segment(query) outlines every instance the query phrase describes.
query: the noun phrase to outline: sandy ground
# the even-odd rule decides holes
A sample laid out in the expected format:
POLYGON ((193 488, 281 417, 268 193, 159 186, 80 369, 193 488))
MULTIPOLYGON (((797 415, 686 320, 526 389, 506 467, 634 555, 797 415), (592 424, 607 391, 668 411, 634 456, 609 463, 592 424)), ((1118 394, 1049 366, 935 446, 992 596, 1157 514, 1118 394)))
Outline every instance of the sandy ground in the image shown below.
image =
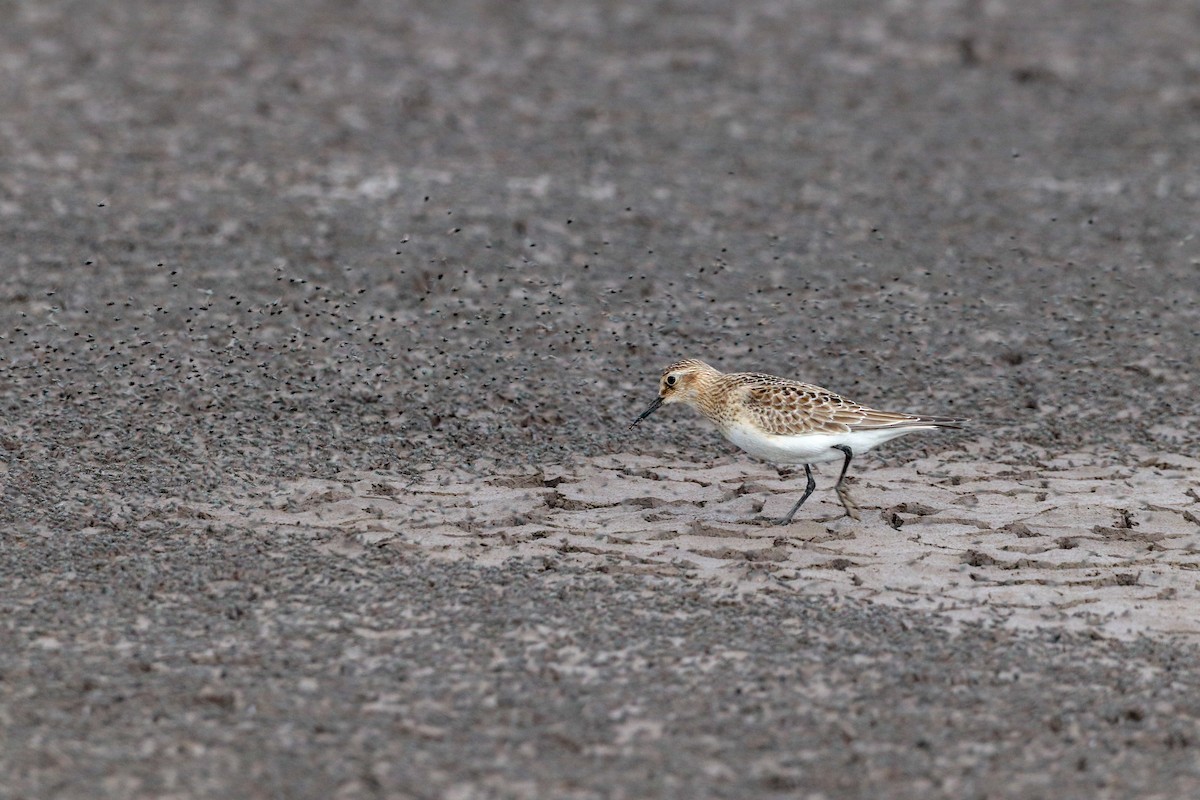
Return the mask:
POLYGON ((1196 8, 1189 2, 1100 3, 646 2, 21 2, 0 4, 0 798, 1174 798, 1200 796, 1198 602, 1200 272, 1196 8), (972 418, 969 431, 903 438, 854 462, 859 521, 838 517, 829 467, 792 526, 766 524, 793 504, 803 481, 738 454, 692 414, 660 412, 630 433, 664 366, 684 356, 811 381, 878 408, 972 418))

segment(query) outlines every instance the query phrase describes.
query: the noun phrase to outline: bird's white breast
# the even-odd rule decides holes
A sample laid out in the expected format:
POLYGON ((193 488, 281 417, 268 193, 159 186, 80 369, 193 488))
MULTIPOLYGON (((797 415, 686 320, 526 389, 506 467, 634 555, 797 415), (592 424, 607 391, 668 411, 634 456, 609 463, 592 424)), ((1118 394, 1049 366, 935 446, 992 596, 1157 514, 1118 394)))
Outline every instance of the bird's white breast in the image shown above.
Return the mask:
POLYGON ((919 429, 912 427, 904 427, 862 430, 831 434, 813 434, 779 435, 766 433, 756 427, 742 423, 733 423, 721 429, 727 439, 754 457, 774 463, 789 464, 812 464, 844 458, 844 452, 833 448, 837 446, 847 446, 856 454, 864 452, 884 442, 919 429))

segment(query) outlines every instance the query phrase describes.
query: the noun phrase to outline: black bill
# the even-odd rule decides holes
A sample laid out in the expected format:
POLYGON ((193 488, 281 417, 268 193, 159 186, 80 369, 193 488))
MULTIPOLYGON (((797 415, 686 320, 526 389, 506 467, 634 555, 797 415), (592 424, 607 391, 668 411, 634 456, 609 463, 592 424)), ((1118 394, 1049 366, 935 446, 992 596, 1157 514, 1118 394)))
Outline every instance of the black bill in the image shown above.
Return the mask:
POLYGON ((663 398, 660 396, 655 399, 644 412, 635 419, 628 428, 631 430, 640 422, 651 414, 661 406, 663 402, 663 398))

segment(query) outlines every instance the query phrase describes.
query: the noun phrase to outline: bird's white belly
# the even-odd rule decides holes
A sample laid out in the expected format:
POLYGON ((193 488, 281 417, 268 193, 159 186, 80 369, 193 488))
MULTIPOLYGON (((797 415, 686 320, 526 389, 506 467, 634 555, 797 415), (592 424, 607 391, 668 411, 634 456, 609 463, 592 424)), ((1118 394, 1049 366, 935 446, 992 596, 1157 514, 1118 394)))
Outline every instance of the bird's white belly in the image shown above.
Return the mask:
POLYGON ((914 431, 914 428, 874 429, 831 434, 814 434, 780 435, 766 433, 749 425, 735 424, 723 428, 722 432, 727 439, 754 457, 774 463, 789 464, 810 464, 843 459, 845 454, 834 446, 847 446, 856 454, 864 452, 883 442, 914 431))

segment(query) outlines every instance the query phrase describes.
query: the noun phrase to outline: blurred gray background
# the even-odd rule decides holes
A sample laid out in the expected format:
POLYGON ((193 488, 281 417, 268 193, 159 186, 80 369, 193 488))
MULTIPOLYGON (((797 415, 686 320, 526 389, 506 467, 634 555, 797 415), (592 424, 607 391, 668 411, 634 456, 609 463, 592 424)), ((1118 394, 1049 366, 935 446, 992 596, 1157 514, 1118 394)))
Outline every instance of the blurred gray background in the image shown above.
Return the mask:
POLYGON ((1196 453, 1200 172, 1200 11, 1193 3, 937 2, 388 3, 384 2, 0 2, 0 603, 0 765, 10 797, 425 797, 1180 797, 1197 790, 1197 676, 1192 646, 1162 641, 1126 643, 967 628, 951 638, 931 617, 809 598, 730 597, 704 586, 587 574, 569 562, 484 569, 381 550, 347 565, 303 536, 163 515, 164 501, 207 498, 225 485, 362 470, 543 462, 630 451, 707 459, 729 450, 697 420, 679 412, 627 434, 665 365, 683 356, 806 379, 875 406, 978 419, 968 437, 908 439, 879 454, 888 460, 971 441, 982 457, 1016 461, 1085 450, 1134 466, 1153 452, 1196 453), (578 671, 551 668, 527 631, 553 631, 580 654, 578 671), (631 707, 662 723, 648 734, 620 726, 631 707), (746 657, 704 661, 716 643, 746 657), (394 632, 371 640, 354 633, 368 623, 394 632))

